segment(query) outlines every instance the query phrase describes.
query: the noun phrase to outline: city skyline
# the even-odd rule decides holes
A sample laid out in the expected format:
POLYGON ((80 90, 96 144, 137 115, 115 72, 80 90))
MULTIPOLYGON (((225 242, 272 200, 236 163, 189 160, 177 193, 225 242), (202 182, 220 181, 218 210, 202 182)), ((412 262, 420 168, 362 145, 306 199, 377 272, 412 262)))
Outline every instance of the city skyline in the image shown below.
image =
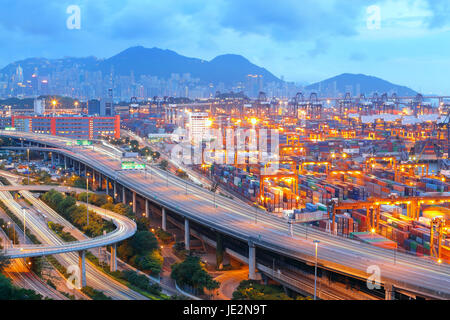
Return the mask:
POLYGON ((343 73, 362 73, 386 79, 395 83, 400 83, 425 94, 449 92, 445 80, 445 70, 449 63, 444 54, 448 48, 449 20, 449 5, 444 1, 417 0, 413 1, 381 1, 374 3, 353 0, 351 4, 329 1, 300 3, 288 1, 278 3, 264 2, 239 4, 232 1, 221 1, 205 4, 195 1, 187 3, 172 0, 172 5, 162 6, 153 2, 137 1, 109 1, 108 6, 87 1, 64 1, 43 6, 37 1, 24 1, 8 4, 8 15, 3 17, 0 27, 4 32, 1 41, 11 49, 0 54, 0 65, 5 66, 11 62, 31 57, 60 58, 66 56, 82 57, 93 55, 100 58, 107 58, 128 47, 138 45, 171 49, 183 55, 209 60, 220 54, 232 53, 243 55, 253 63, 265 67, 278 77, 305 85, 343 73), (80 8, 80 25, 70 30, 67 25, 74 11, 66 11, 71 4, 80 8), (34 19, 26 16, 32 13, 42 18, 34 19))

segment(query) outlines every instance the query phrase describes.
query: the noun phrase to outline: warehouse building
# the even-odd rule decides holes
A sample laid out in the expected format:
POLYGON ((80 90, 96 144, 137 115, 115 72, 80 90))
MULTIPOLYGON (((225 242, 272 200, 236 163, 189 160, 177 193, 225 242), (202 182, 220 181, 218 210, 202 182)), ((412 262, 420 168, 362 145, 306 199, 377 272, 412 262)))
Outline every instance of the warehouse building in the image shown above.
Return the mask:
POLYGON ((116 138, 120 138, 120 115, 109 117, 85 116, 12 116, 11 125, 18 131, 47 134, 76 139, 97 139, 103 136, 107 136, 116 138))

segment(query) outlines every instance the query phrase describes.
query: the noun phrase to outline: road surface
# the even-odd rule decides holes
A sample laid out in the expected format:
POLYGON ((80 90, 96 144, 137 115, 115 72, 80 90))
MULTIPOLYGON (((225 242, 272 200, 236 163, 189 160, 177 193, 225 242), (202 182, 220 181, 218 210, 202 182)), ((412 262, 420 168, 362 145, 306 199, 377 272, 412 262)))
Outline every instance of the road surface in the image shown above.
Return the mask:
POLYGON ((395 288, 413 292, 417 291, 434 298, 450 298, 450 266, 446 264, 439 265, 431 260, 375 247, 355 241, 335 236, 323 231, 310 228, 306 239, 306 226, 294 224, 292 234, 289 232, 287 222, 264 211, 237 203, 230 199, 213 194, 194 184, 187 182, 156 168, 150 168, 148 175, 138 171, 121 171, 120 155, 100 147, 67 147, 67 142, 72 140, 66 138, 17 132, 3 132, 2 135, 30 140, 61 148, 60 152, 82 162, 142 195, 187 218, 241 240, 253 242, 257 247, 261 247, 289 257, 313 264, 315 260, 315 246, 312 240, 319 240, 318 263, 320 267, 363 279, 369 276, 368 267, 376 266, 381 270, 380 283, 394 284, 395 288))

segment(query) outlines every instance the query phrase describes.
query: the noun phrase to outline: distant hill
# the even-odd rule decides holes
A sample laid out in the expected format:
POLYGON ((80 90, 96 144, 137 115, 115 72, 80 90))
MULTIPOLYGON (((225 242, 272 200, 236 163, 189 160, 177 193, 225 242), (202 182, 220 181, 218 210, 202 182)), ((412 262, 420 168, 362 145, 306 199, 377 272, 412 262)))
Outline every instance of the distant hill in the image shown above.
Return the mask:
POLYGON ((137 76, 144 75, 153 75, 162 78, 169 78, 172 73, 190 73, 192 78, 198 78, 203 82, 211 82, 216 84, 222 82, 226 84, 230 84, 245 80, 247 75, 252 74, 262 75, 265 82, 280 82, 282 81, 265 69, 253 64, 245 58, 239 55, 228 54, 219 56, 210 61, 186 57, 170 50, 164 50, 157 48, 145 48, 141 46, 132 47, 114 56, 99 63, 100 70, 107 73, 113 68, 114 72, 123 75, 130 75, 131 71, 137 76))
POLYGON ((252 63, 242 56, 231 54, 221 55, 209 61, 182 56, 173 51, 156 48, 145 48, 141 46, 129 48, 108 59, 98 59, 94 57, 78 58, 47 59, 43 58, 31 58, 11 63, 0 71, 2 73, 13 74, 19 64, 23 68, 25 78, 29 78, 36 68, 41 76, 56 71, 60 72, 75 67, 90 71, 102 71, 103 75, 108 75, 112 69, 115 75, 124 75, 129 76, 132 72, 136 78, 145 74, 165 79, 170 78, 173 73, 179 74, 190 73, 191 78, 198 78, 203 83, 212 83, 216 84, 223 82, 226 86, 239 82, 245 82, 247 74, 262 75, 265 83, 270 82, 282 82, 267 70, 252 63))
POLYGON ((370 96, 375 92, 379 94, 387 93, 390 94, 395 93, 399 96, 415 96, 417 92, 407 87, 394 84, 382 79, 376 77, 359 74, 353 74, 345 73, 329 79, 306 86, 307 90, 319 92, 322 94, 329 95, 333 93, 336 88, 336 92, 347 93, 351 87, 352 95, 356 95, 358 90, 362 94, 366 94, 366 97, 370 96))
POLYGON ((16 72, 16 68, 20 65, 23 70, 24 78, 29 79, 36 69, 40 75, 46 75, 51 74, 54 72, 59 72, 70 69, 76 67, 86 70, 94 70, 100 61, 94 57, 76 58, 66 57, 59 59, 33 58, 25 59, 8 64, 7 66, 0 70, 0 73, 8 74, 12 74, 16 72))

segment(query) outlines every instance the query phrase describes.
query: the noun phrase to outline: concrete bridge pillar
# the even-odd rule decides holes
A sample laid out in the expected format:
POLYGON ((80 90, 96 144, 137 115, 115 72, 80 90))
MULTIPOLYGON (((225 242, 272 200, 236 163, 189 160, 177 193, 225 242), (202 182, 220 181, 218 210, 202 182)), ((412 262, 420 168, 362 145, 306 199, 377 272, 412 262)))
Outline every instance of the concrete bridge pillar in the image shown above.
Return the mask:
POLYGON ((149 202, 149 200, 147 199, 145 199, 145 214, 148 219, 150 218, 149 202))
POLYGON ((111 245, 111 253, 110 260, 111 258, 110 265, 110 271, 113 272, 117 271, 117 264, 116 247, 116 243, 115 243, 111 245))
POLYGON ((117 185, 116 181, 114 181, 113 186, 113 193, 114 191, 113 198, 115 202, 117 198, 117 185))
POLYGON ((109 181, 107 177, 105 177, 106 187, 106 193, 109 197, 109 181))
POLYGON ((190 251, 190 230, 189 221, 186 217, 185 219, 185 250, 190 251))
POLYGON ((166 231, 167 227, 167 220, 165 208, 163 206, 162 211, 162 230, 166 231))
POLYGON ((68 166, 68 161, 67 156, 64 156, 64 165, 66 171, 68 166))
POLYGON ((385 300, 395 300, 395 290, 393 286, 394 285, 389 284, 385 284, 384 289, 385 287, 385 300))
POLYGON ((136 214, 137 210, 136 212, 136 192, 133 191, 132 194, 132 208, 134 213, 136 214))
POLYGON ((80 278, 80 282, 81 288, 87 287, 86 286, 86 273, 85 254, 85 250, 78 252, 79 256, 79 262, 80 278))
POLYGON ((122 203, 125 204, 126 204, 126 191, 124 186, 122 186, 122 203))
POLYGON ((249 246, 249 254, 248 258, 249 272, 249 280, 257 280, 256 275, 256 249, 254 243, 251 241, 250 240, 248 244, 249 246))

